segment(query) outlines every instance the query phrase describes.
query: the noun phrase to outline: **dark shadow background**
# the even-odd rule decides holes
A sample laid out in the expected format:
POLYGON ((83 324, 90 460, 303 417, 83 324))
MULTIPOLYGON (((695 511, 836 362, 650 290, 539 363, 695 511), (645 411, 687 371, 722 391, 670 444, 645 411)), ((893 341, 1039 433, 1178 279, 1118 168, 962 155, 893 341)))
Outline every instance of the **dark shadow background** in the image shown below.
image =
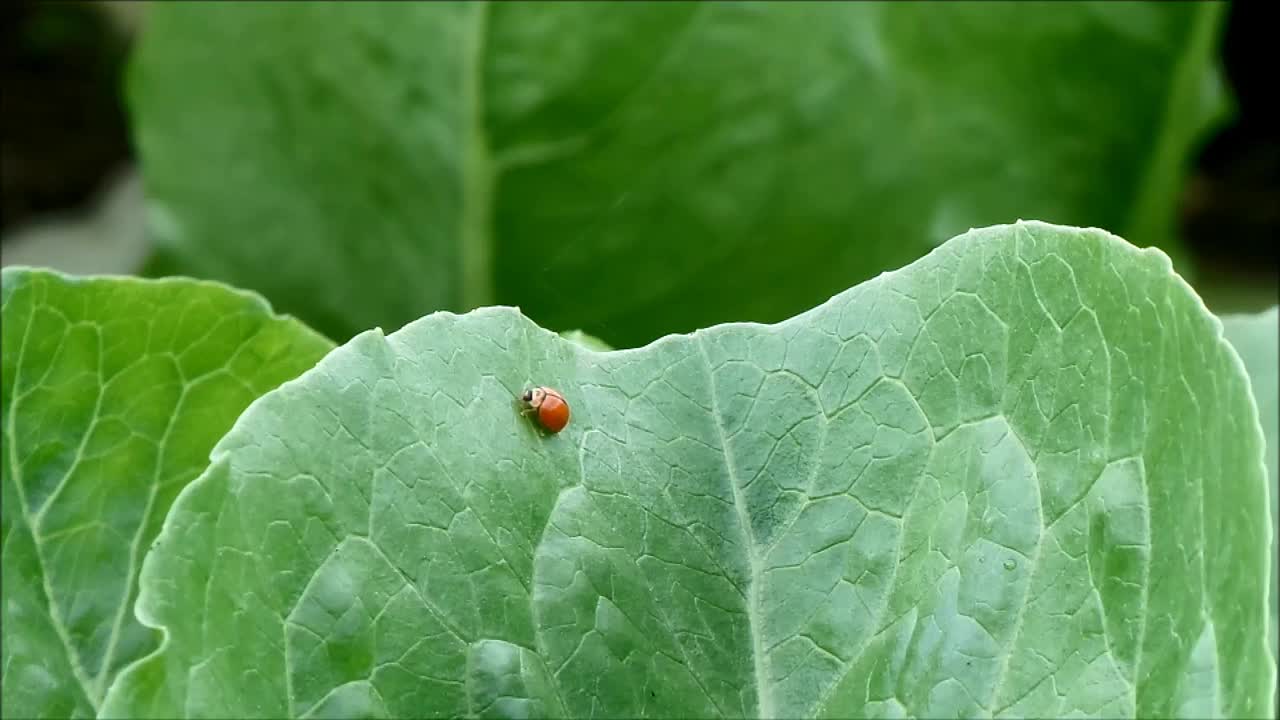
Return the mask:
POLYGON ((1274 101, 1277 61, 1273 32, 1277 15, 1268 3, 1232 2, 1220 48, 1227 82, 1235 98, 1235 114, 1203 147, 1182 198, 1181 217, 1184 239, 1195 257, 1201 277, 1196 288, 1209 300, 1219 299, 1225 310, 1260 308, 1265 302, 1276 303, 1277 270, 1280 260, 1276 242, 1280 240, 1280 114, 1274 101), (1261 303, 1234 296, 1238 285, 1262 289, 1261 303))
MULTIPOLYGON (((3 213, 0 230, 7 239, 12 229, 51 214, 84 209, 119 171, 133 164, 121 82, 132 31, 142 6, 126 3, 40 2, 21 0, 0 4, 3 29, 2 114, 3 213)), ((1203 145, 1181 201, 1183 237, 1197 267, 1196 289, 1217 312, 1255 310, 1277 302, 1280 226, 1280 119, 1272 99, 1275 80, 1274 15, 1265 3, 1237 2, 1230 7, 1221 47, 1227 82, 1235 98, 1236 113, 1203 145)))
POLYGON ((120 82, 129 43, 126 31, 101 8, 78 2, 37 2, 23 0, 0 4, 3 62, 1 117, 3 125, 2 159, 3 171, 1 232, 50 213, 81 207, 91 200, 109 177, 133 160, 120 82))

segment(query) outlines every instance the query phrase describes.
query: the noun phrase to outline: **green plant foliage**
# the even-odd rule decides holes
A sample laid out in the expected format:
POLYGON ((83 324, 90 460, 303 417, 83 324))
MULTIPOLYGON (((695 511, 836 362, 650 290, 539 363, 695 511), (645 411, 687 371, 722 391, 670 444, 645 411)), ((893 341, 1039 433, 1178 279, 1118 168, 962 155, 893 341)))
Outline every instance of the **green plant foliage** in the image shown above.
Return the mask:
POLYGON ((1220 3, 752 3, 409 3, 205 5, 182 3, 155 5, 132 69, 130 97, 159 249, 150 271, 211 277, 253 289, 335 338, 378 327, 392 330, 433 310, 517 304, 546 328, 580 328, 620 348, 730 320, 776 321, 819 303, 852 284, 906 264, 965 229, 1028 218, 1111 229, 1137 243, 1174 249, 1173 209, 1188 148, 1224 105, 1213 62, 1220 3))
MULTIPOLYGON (((1278 436, 1280 432, 1280 308, 1274 307, 1261 313, 1223 316, 1224 334, 1239 353, 1249 376, 1266 442, 1266 463, 1271 499, 1271 510, 1273 519, 1280 514, 1277 497, 1280 487, 1280 440, 1278 436)), ((1272 532, 1272 563, 1271 608, 1272 618, 1270 636, 1272 654, 1276 655, 1280 642, 1280 614, 1277 609, 1278 597, 1276 575, 1277 535, 1272 532)))
POLYGON ((142 560, 177 493, 206 468, 210 449, 251 401, 313 365, 333 345, 295 320, 274 315, 260 298, 211 283, 186 280, 149 281, 111 277, 78 279, 48 271, 6 267, 0 291, 3 321, 3 463, 0 474, 3 491, 3 704, 6 717, 92 717, 120 668, 157 648, 159 636, 140 625, 131 613, 142 560))
POLYGON ((210 466, 175 503, 141 573, 137 615, 167 638, 157 653, 124 671, 107 696, 105 716, 585 716, 1258 717, 1270 714, 1275 675, 1265 640, 1268 520, 1260 430, 1246 376, 1216 322, 1158 251, 1142 251, 1100 231, 1021 223, 968 232, 904 269, 875 278, 779 325, 725 324, 627 351, 596 352, 540 328, 510 307, 430 315, 389 336, 367 331, 249 408, 213 450, 210 466), (544 434, 519 412, 514 396, 531 381, 558 387, 573 406, 573 422, 559 435, 544 434))
POLYGON ((562 337, 573 342, 577 343, 587 349, 598 351, 607 351, 613 349, 601 340, 595 337, 578 330, 572 330, 560 333, 562 337))

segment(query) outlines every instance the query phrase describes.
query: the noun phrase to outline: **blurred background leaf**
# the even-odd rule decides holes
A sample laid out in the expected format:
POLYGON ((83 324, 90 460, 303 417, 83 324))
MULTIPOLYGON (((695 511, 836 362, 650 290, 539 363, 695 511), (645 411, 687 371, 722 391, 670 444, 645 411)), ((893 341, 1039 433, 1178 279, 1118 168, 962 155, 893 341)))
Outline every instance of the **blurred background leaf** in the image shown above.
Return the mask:
POLYGON ((590 350, 601 352, 606 352, 613 349, 606 343, 595 337, 585 333, 580 330, 571 330, 560 333, 561 336, 570 341, 590 350))
POLYGON ((1221 4, 641 4, 554 4, 166 5, 153 7, 130 77, 133 119, 159 247, 149 271, 211 277, 263 292, 279 307, 339 339, 375 325, 391 329, 433 310, 516 303, 546 327, 582 329, 618 347, 728 320, 776 321, 884 270, 899 267, 966 228, 1026 218, 1107 228, 1139 244, 1158 244, 1176 256, 1175 206, 1191 144, 1225 106, 1214 62, 1221 4))
MULTIPOLYGON (((467 6, 375 6, 371 13, 407 13, 397 35, 393 17, 323 28, 341 6, 302 8, 285 20, 283 8, 164 6, 137 76, 148 78, 147 59, 163 64, 155 81, 134 83, 141 122, 172 160, 147 152, 153 237, 163 241, 150 272, 217 276, 265 291, 278 303, 339 336, 375 323, 390 328, 435 308, 467 308, 483 295, 520 306, 549 327, 586 329, 619 346, 720 319, 775 319, 879 271, 900 266, 954 231, 1020 216, 1098 225, 1166 248, 1215 312, 1255 311, 1276 303, 1275 238, 1280 231, 1280 125, 1271 91, 1269 26, 1260 5, 1195 4, 1014 6, 800 5, 762 33, 771 5, 693 7, 630 4, 602 12, 587 5, 501 6, 489 19, 479 74, 485 122, 472 127, 458 101, 467 6), (473 229, 488 226, 490 245, 471 249, 465 278, 457 229, 466 171, 465 128, 478 129, 513 165, 494 174, 488 215, 472 202, 473 229), (1213 135, 1203 131, 1224 99, 1218 59, 1237 98, 1230 121, 1213 135), (281 123, 305 133, 263 149, 281 123), (448 42, 414 43, 415 21, 448 42), (447 168, 414 147, 441 147, 447 168), (1221 52, 1217 45, 1216 13, 1227 17, 1221 52), (413 71, 457 65, 452 77, 413 71), (1189 184, 1179 167, 1194 162, 1189 184)), ((154 6, 139 2, 18 2, 0 8, 5 19, 2 264, 48 265, 72 273, 137 272, 148 254, 143 205, 119 87, 125 53, 154 6)))

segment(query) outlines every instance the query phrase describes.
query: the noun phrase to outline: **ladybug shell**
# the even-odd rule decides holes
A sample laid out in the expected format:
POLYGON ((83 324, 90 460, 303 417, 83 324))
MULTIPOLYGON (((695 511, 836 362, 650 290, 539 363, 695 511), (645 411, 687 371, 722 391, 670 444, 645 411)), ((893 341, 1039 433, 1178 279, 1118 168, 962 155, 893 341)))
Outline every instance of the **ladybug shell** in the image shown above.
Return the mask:
POLYGON ((537 409, 538 422, 547 430, 553 433, 558 433, 568 424, 570 417, 570 411, 567 403, 559 392, 546 388, 544 398, 537 409))

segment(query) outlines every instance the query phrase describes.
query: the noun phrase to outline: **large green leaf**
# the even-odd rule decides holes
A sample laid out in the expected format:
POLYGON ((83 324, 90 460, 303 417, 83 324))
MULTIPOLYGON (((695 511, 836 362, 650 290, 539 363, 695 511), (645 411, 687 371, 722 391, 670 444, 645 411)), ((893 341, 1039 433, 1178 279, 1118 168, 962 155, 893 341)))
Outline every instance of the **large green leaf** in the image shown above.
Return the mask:
POLYGON ((139 624, 131 613, 140 563, 179 490, 206 468, 209 451, 251 401, 313 365, 332 345, 293 319, 275 316, 260 298, 210 283, 185 280, 147 281, 125 278, 75 278, 43 270, 5 268, 0 288, 3 322, 3 463, 0 474, 3 491, 3 702, 5 717, 91 717, 120 668, 157 648, 159 637, 139 624))
POLYGON ((1211 62, 1222 4, 596 3, 213 5, 157 4, 131 71, 130 96, 160 253, 151 271, 204 275, 263 292, 277 305, 338 338, 378 326, 393 329, 430 311, 511 303, 548 328, 581 328, 621 348, 724 321, 776 321, 811 307, 852 284, 911 261, 964 230, 1028 217, 1115 230, 1136 243, 1171 245, 1174 206, 1189 145, 1223 104, 1211 62))
POLYGON ((389 336, 366 332, 250 408, 214 450, 210 467, 177 501, 142 571, 138 616, 167 635, 162 650, 124 673, 108 695, 106 714, 177 716, 835 716, 1246 717, 1267 714, 1275 677, 1264 637, 1268 520, 1260 433, 1244 373, 1213 318, 1157 251, 1142 251, 1103 233, 1030 223, 969 232, 903 270, 878 277, 780 325, 726 324, 628 351, 595 352, 538 327, 510 308, 430 315, 389 336), (512 401, 530 382, 558 386, 573 406, 573 421, 558 435, 541 434, 512 401))
MULTIPOLYGON (((1274 307, 1261 313, 1223 316, 1224 333, 1240 355, 1249 376, 1266 442, 1268 481, 1271 497, 1272 518, 1280 516, 1280 506, 1276 500, 1280 491, 1280 392, 1280 307, 1274 307)), ((1274 656, 1280 648, 1280 612, 1277 607, 1280 596, 1276 575, 1277 537, 1273 534, 1272 541, 1271 590, 1271 608, 1272 620, 1270 632, 1271 648, 1274 656)))

